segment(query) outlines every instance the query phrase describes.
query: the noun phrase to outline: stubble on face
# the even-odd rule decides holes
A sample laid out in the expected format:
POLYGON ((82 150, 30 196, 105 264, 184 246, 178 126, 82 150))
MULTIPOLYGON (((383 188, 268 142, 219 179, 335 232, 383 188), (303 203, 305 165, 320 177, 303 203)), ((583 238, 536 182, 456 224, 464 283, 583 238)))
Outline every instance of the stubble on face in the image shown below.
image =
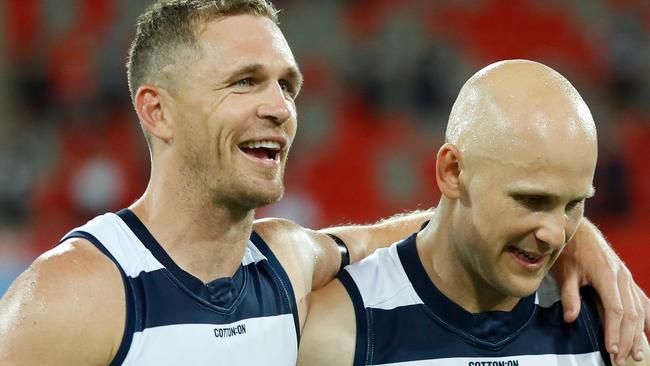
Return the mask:
POLYGON ((179 137, 183 140, 179 146, 182 163, 182 174, 188 188, 197 191, 197 195, 216 206, 222 206, 241 211, 248 211, 278 201, 284 193, 283 175, 289 147, 295 134, 295 109, 287 122, 274 122, 259 114, 259 106, 269 102, 264 93, 232 88, 231 73, 237 74, 239 69, 245 69, 250 65, 260 66, 268 79, 260 80, 255 79, 254 83, 275 82, 275 77, 286 71, 298 72, 290 50, 277 26, 264 17, 236 16, 213 21, 203 27, 199 38, 201 57, 196 62, 186 67, 185 90, 181 91, 183 103, 178 114, 184 126, 179 126, 179 137), (272 169, 259 167, 244 158, 238 146, 244 140, 271 135, 284 135, 288 140, 286 148, 280 153, 277 167, 272 169), (233 32, 239 28, 247 28, 248 36, 235 37, 233 32))
MULTIPOLYGON (((223 157, 212 148, 208 150, 217 158, 213 159, 206 158, 206 153, 201 147, 214 145, 214 143, 202 140, 191 142, 183 149, 181 180, 184 184, 187 192, 195 192, 199 189, 196 195, 205 204, 210 203, 214 206, 221 207, 227 207, 232 211, 246 212, 276 202, 281 199, 284 193, 284 184, 280 184, 274 189, 261 189, 252 185, 246 174, 236 168, 224 173, 222 165, 217 162, 223 157)), ((282 180, 287 157, 283 156, 279 178, 269 173, 268 180, 282 180)))

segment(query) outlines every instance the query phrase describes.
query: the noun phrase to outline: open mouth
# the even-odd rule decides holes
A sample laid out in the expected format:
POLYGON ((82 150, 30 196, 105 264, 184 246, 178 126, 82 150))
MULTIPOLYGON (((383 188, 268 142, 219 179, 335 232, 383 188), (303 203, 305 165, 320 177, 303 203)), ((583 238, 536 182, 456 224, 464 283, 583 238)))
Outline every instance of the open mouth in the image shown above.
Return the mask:
POLYGON ((279 142, 267 140, 262 140, 258 141, 248 141, 243 143, 238 146, 244 153, 257 159, 270 160, 278 161, 280 156, 281 146, 279 142))
POLYGON ((523 250, 513 246, 509 246, 508 249, 511 252, 516 256, 523 261, 533 264, 537 263, 544 257, 541 255, 537 255, 533 253, 523 250))

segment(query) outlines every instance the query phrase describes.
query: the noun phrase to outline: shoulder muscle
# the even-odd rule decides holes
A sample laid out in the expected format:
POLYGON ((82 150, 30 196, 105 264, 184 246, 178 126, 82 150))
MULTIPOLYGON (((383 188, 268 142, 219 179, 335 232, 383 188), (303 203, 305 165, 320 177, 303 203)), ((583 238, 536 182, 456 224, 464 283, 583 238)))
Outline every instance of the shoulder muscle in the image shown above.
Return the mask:
POLYGON ((108 364, 117 350, 124 327, 125 311, 124 291, 120 273, 113 263, 91 244, 83 239, 72 239, 43 254, 16 280, 0 302, 0 364, 24 365, 41 364, 59 365, 70 364, 108 364))
POLYGON ((340 255, 335 242, 324 233, 302 227, 288 220, 274 218, 272 219, 257 220, 254 225, 254 229, 268 244, 286 268, 292 278, 296 278, 300 284, 305 289, 305 293, 309 293, 313 289, 320 288, 335 276, 340 264, 340 255))

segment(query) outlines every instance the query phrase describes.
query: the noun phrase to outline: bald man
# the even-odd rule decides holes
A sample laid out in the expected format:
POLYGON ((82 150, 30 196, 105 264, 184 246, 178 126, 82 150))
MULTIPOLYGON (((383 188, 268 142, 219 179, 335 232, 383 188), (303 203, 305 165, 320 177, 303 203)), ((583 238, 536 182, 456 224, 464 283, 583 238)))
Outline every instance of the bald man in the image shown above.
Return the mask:
MULTIPOLYGON (((345 269, 333 283, 315 293, 301 343, 299 365, 465 365, 608 365, 611 361, 604 344, 603 330, 593 291, 586 288, 582 293, 582 311, 578 321, 569 324, 563 321, 558 288, 551 278, 545 276, 582 221, 585 201, 595 193, 592 184, 597 157, 597 140, 594 122, 587 106, 573 86, 557 72, 541 64, 522 59, 493 64, 478 72, 464 85, 452 109, 446 133, 446 142, 439 150, 436 162, 436 179, 442 194, 436 214, 421 231, 345 269)), ((626 360, 629 364, 650 364, 647 343, 643 338, 645 356, 626 360)), ((622 358, 615 360, 620 364, 627 362, 622 358)))

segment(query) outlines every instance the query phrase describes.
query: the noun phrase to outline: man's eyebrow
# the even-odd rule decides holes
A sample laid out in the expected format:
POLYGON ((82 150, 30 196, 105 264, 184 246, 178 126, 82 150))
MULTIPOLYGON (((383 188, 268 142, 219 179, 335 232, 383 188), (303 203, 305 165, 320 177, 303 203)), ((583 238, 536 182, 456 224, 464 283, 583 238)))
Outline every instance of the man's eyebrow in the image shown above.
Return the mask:
POLYGON ((298 68, 294 67, 291 67, 287 69, 286 74, 288 79, 294 83, 297 91, 301 89, 303 85, 304 79, 302 74, 298 68))
POLYGON ((236 80, 246 75, 257 74, 258 74, 263 70, 263 66, 260 64, 253 64, 249 65, 246 65, 240 68, 235 70, 231 73, 228 75, 227 80, 232 81, 236 80))
MULTIPOLYGON (((259 74, 264 70, 264 66, 260 64, 250 64, 242 67, 231 72, 227 79, 230 80, 237 79, 246 75, 255 74, 259 74)), ((299 69, 295 67, 289 67, 284 71, 285 78, 286 78, 295 83, 297 88, 301 88, 303 83, 303 76, 299 69)))
MULTIPOLYGON (((546 196, 554 198, 558 198, 559 196, 557 193, 548 191, 543 189, 543 188, 525 185, 514 185, 507 188, 508 194, 513 195, 533 195, 546 196)), ((576 197, 578 199, 587 199, 592 198, 595 194, 595 189, 593 185, 589 187, 588 191, 583 194, 576 197)))

